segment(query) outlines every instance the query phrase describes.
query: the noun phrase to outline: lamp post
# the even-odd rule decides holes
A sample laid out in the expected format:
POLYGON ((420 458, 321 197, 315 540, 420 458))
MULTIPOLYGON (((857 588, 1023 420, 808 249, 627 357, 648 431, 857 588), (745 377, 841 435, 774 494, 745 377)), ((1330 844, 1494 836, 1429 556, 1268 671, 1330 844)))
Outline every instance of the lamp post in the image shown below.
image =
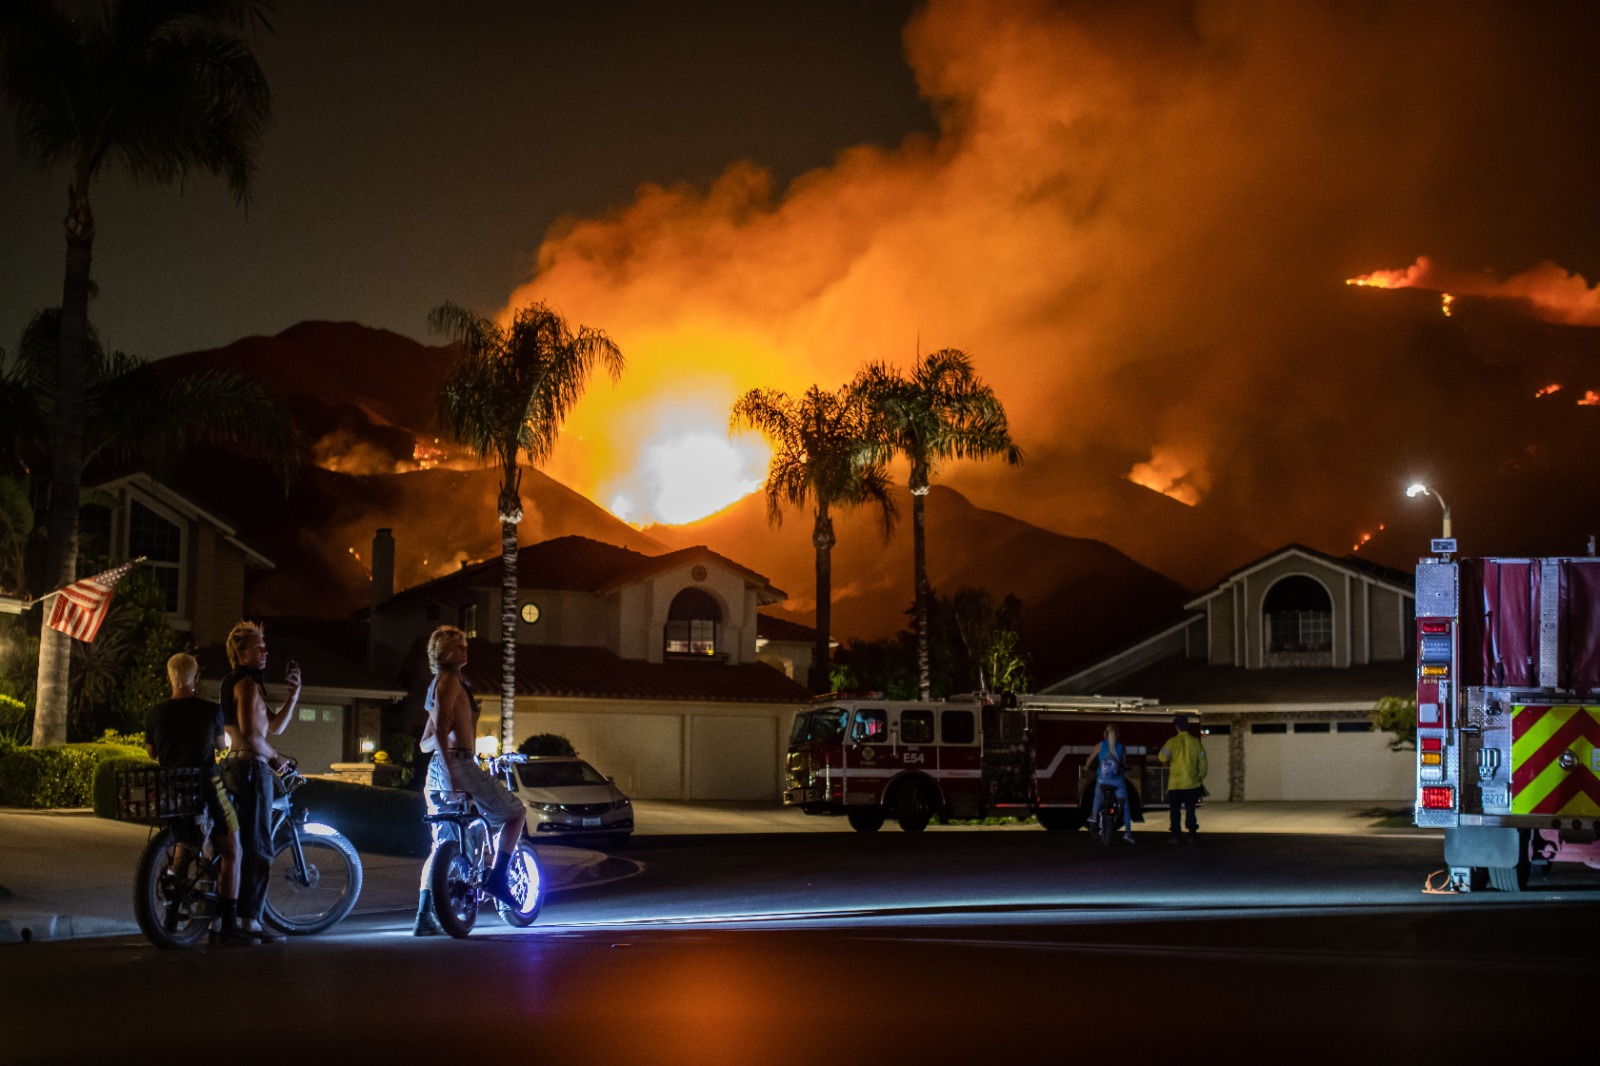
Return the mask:
POLYGON ((1437 500, 1441 507, 1443 515, 1442 524, 1442 538, 1449 540, 1452 536, 1451 511, 1443 497, 1434 489, 1419 482, 1413 484, 1407 488, 1406 493, 1407 497, 1415 497, 1419 495, 1431 496, 1437 500))

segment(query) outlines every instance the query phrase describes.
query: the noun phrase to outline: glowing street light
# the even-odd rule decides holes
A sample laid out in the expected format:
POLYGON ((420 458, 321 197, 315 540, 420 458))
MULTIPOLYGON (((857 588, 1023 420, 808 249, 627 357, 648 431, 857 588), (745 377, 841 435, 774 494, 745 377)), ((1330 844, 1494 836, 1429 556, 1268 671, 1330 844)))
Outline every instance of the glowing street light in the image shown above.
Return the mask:
POLYGON ((1431 496, 1437 500, 1441 507, 1443 513, 1442 530, 1442 537, 1449 540, 1452 536, 1451 513, 1449 506, 1437 490, 1418 482, 1413 484, 1407 488, 1406 493, 1407 497, 1415 497, 1419 495, 1431 496))

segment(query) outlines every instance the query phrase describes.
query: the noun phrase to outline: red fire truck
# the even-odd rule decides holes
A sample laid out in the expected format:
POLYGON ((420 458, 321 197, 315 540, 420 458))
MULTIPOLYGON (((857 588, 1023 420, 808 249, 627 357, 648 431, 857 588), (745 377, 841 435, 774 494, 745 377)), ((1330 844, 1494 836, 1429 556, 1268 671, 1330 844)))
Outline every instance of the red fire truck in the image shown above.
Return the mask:
MULTIPOLYGON (((1024 697, 1005 703, 978 695, 925 704, 854 695, 821 699, 795 718, 787 754, 785 803, 815 815, 845 815, 855 831, 874 832, 891 816, 905 832, 921 832, 933 817, 959 819, 1036 814, 1041 825, 1049 831, 1073 831, 1083 823, 1093 799, 1094 771, 1083 768, 1090 754, 1098 749, 1106 724, 1116 724, 1127 755, 1130 810, 1141 821, 1143 805, 1166 804, 1166 772, 1156 755, 1173 732, 1170 712, 1155 709, 1150 700, 1103 697, 1024 697)), ((1191 728, 1199 729, 1198 717, 1191 716, 1191 728)))
POLYGON ((1452 888, 1463 892, 1487 884, 1502 890, 1520 890, 1535 868, 1554 861, 1583 862, 1600 869, 1600 663, 1600 560, 1592 556, 1531 558, 1451 558, 1454 541, 1438 541, 1438 556, 1419 561, 1415 582, 1418 664, 1416 825, 1445 829, 1445 856, 1452 888))

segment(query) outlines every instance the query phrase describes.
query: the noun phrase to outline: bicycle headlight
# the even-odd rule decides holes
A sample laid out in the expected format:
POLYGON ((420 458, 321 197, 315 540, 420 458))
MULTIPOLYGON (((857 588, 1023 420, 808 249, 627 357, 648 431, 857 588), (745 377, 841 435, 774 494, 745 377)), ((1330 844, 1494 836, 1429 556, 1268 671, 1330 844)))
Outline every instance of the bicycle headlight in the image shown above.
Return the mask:
POLYGON ((326 837, 330 837, 338 835, 336 830, 329 826, 321 823, 307 822, 301 826, 302 831, 312 835, 326 837))

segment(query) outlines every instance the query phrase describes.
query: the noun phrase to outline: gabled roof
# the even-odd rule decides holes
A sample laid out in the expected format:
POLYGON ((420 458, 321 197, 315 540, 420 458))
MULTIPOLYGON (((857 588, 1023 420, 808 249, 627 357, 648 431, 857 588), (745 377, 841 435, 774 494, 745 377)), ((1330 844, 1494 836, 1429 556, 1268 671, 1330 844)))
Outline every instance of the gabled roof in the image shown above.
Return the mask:
MULTIPOLYGON (((303 677, 302 702, 314 703, 319 700, 356 698, 386 701, 403 698, 406 692, 395 683, 382 681, 368 672, 365 665, 331 649, 327 642, 305 634, 293 632, 268 620, 266 627, 269 650, 266 684, 269 701, 281 699, 284 674, 288 662, 294 660, 300 664, 303 677)), ((201 667, 200 677, 203 688, 209 683, 212 691, 229 669, 225 649, 219 643, 196 651, 201 667)))
MULTIPOLYGON (((574 534, 519 547, 517 562, 519 588, 526 590, 609 592, 673 568, 701 560, 710 561, 741 576, 747 584, 757 589, 759 603, 780 603, 788 594, 772 586, 767 578, 701 545, 652 556, 574 534)), ((435 597, 471 588, 500 588, 503 561, 497 557, 463 567, 454 573, 396 592, 390 603, 417 597, 435 597)))
POLYGON ((252 569, 272 569, 275 565, 272 561, 239 539, 235 527, 206 510, 190 498, 182 495, 144 472, 137 472, 94 486, 101 491, 112 492, 121 489, 130 489, 142 493, 191 520, 203 521, 215 527, 223 538, 244 553, 247 566, 252 569))
MULTIPOLYGON (((673 661, 658 663, 624 659, 603 648, 518 644, 516 656, 516 691, 519 696, 558 698, 716 703, 804 704, 810 699, 809 690, 763 662, 732 665, 716 661, 673 661)), ((469 662, 466 673, 470 687, 481 697, 498 696, 501 680, 500 646, 476 638, 469 640, 469 662)), ((425 638, 418 638, 409 653, 402 676, 426 684, 425 638)))
POLYGON ((757 613, 757 636, 768 641, 813 644, 816 640, 817 634, 816 628, 769 614, 757 613))
POLYGON ((1239 709, 1338 709, 1338 705, 1356 705, 1367 710, 1383 696, 1404 696, 1414 692, 1416 681, 1414 661, 1386 662, 1340 668, 1289 667, 1248 669, 1235 666, 1210 665, 1202 659, 1171 657, 1117 680, 1117 691, 1157 700, 1168 707, 1223 705, 1239 709))
POLYGON ((1214 586, 1187 603, 1185 607, 1191 610, 1201 609, 1205 601, 1217 595, 1243 578, 1272 564, 1287 556, 1296 555, 1319 564, 1352 573, 1356 577, 1384 586, 1405 596, 1412 596, 1414 592, 1414 577, 1409 573, 1378 565, 1352 556, 1336 557, 1297 543, 1291 543, 1251 562, 1247 563, 1223 576, 1214 586))

